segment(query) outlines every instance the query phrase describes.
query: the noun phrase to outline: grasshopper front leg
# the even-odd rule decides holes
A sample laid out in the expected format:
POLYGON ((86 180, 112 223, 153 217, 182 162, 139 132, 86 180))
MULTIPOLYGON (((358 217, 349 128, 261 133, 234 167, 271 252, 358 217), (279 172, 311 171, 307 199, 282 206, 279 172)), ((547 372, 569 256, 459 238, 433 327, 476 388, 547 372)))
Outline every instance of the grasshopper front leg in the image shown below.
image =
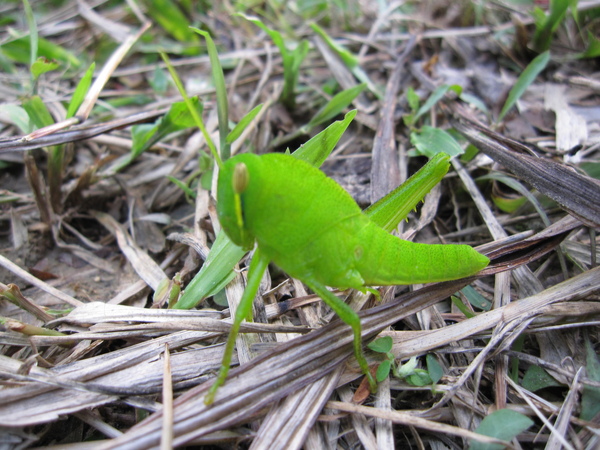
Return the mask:
POLYGON ((360 319, 356 312, 347 304, 332 293, 323 285, 315 280, 311 280, 303 279, 302 281, 320 297, 324 300, 327 305, 347 324, 352 328, 354 337, 353 345, 355 357, 362 371, 368 380, 371 392, 376 392, 377 388, 377 384, 370 372, 369 366, 365 358, 362 348, 361 326, 360 319))
POLYGON ((229 371, 234 348, 241 324, 244 319, 248 320, 252 320, 252 308, 253 300, 259 288, 261 279, 269 263, 269 259, 257 248, 252 258, 249 268, 246 288, 235 314, 224 352, 221 366, 217 377, 204 399, 204 403, 208 405, 212 404, 216 393, 219 387, 224 384, 229 371))

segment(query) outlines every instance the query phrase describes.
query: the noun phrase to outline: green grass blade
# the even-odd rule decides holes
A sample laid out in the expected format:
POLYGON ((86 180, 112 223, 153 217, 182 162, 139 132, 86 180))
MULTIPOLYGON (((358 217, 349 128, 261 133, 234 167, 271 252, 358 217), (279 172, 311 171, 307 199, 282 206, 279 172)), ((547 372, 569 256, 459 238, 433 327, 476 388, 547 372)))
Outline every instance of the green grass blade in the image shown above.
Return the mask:
POLYGON ((30 33, 29 36, 30 51, 29 56, 29 66, 32 67, 37 59, 38 55, 38 51, 39 39, 37 26, 29 0, 23 0, 23 4, 28 25, 30 33))
POLYGON ((46 126, 51 125, 55 122, 51 115, 46 106, 42 100, 39 96, 35 95, 23 101, 22 105, 29 117, 32 124, 37 128, 42 128, 46 126))
MULTIPOLYGON (((78 67, 82 64, 75 55, 64 48, 41 37, 37 39, 37 53, 39 57, 45 57, 51 60, 55 60, 74 67, 78 67)), ((6 57, 16 62, 24 64, 31 65, 30 56, 32 53, 31 43, 29 37, 23 37, 2 45, 2 51, 6 57)))
POLYGON ((366 85, 370 91, 380 99, 384 97, 372 82, 364 70, 360 66, 360 61, 358 57, 331 38, 320 26, 314 23, 310 26, 327 44, 337 55, 356 78, 358 80, 366 85))
POLYGON ((78 84, 74 92, 70 102, 68 108, 66 116, 67 119, 73 117, 82 103, 88 91, 91 84, 95 68, 95 62, 90 65, 90 66, 78 84))
POLYGON ((321 108, 305 127, 309 130, 316 126, 320 125, 332 119, 339 114, 352 103, 357 96, 365 89, 366 85, 363 83, 352 88, 342 91, 337 94, 322 108, 321 108))
POLYGON ((218 122, 220 141, 220 154, 223 161, 229 158, 230 154, 230 146, 227 142, 227 137, 229 133, 228 103, 226 82, 221 64, 219 59, 218 52, 213 40, 208 32, 192 27, 191 29, 205 38, 208 52, 211 64, 212 76, 215 87, 217 103, 218 122))
POLYGON ((543 21, 536 22, 536 31, 533 40, 533 47, 538 51, 542 51, 547 50, 550 46, 552 35, 563 20, 568 9, 570 0, 550 0, 550 12, 543 21))
MULTIPOLYGON (((55 212, 60 212, 61 208, 62 194, 61 188, 63 176, 64 154, 63 145, 53 146, 48 148, 48 188, 51 206, 55 212)), ((53 124, 54 120, 51 115, 46 106, 39 96, 34 96, 22 102, 23 107, 28 114, 29 118, 36 128, 41 128, 53 124)))
POLYGON ((205 298, 215 294, 223 288, 232 280, 235 275, 233 269, 246 252, 232 242, 222 230, 218 235, 205 262, 200 270, 193 279, 186 287, 184 293, 174 307, 176 309, 190 309, 194 307, 198 304, 205 298))
POLYGON ((244 116, 240 121, 227 136, 226 139, 227 144, 230 144, 237 140, 247 127, 261 110, 262 110, 263 104, 259 104, 244 116))
POLYGON ((503 183, 526 198, 536 210, 545 226, 550 226, 551 223, 543 207, 535 196, 520 182, 514 178, 500 173, 494 173, 477 178, 479 180, 494 180, 503 183))
POLYGON ((344 119, 333 123, 325 129, 312 138, 293 153, 292 156, 305 161, 319 168, 331 153, 337 144, 339 140, 356 115, 357 111, 353 110, 345 115, 344 119))
POLYGON ((595 58, 600 56, 600 38, 596 37, 592 32, 588 30, 588 43, 585 51, 576 55, 576 58, 580 59, 595 58))
POLYGON ((295 101, 295 87, 298 79, 300 66, 308 52, 309 48, 308 41, 304 40, 299 43, 295 50, 289 50, 286 46, 283 37, 279 31, 269 28, 258 18, 239 13, 238 16, 244 18, 260 28, 267 33, 279 50, 282 58, 284 73, 284 85, 281 97, 281 101, 288 109, 293 108, 295 101))
POLYGON ((27 134, 31 133, 32 129, 32 123, 27 112, 23 107, 15 105, 9 104, 2 105, 3 115, 3 120, 15 126, 20 130, 22 134, 27 134))
POLYGON ((187 197, 192 198, 196 198, 196 191, 192 189, 186 184, 183 182, 172 176, 168 175, 166 178, 173 183, 178 187, 185 193, 187 197))
POLYGON ((210 136, 205 126, 201 116, 196 109, 192 101, 187 94, 183 85, 168 57, 165 53, 161 52, 160 54, 167 67, 168 70, 185 103, 192 118, 197 127, 200 129, 213 157, 219 166, 219 168, 222 164, 222 161, 210 136))
POLYGON ((430 110, 440 100, 441 100, 448 91, 451 90, 455 92, 459 95, 462 93, 462 88, 457 85, 441 85, 435 89, 432 93, 419 109, 416 114, 413 120, 415 121, 430 110))
POLYGON ((148 14, 169 34, 178 41, 190 44, 194 44, 195 48, 199 46, 199 41, 197 37, 189 28, 189 20, 183 13, 176 4, 170 0, 146 0, 148 14))
POLYGON ((533 82, 538 75, 545 69, 550 59, 550 52, 547 51, 537 56, 527 67, 519 77, 511 90, 498 118, 498 122, 502 121, 502 120, 508 112, 516 103, 526 90, 533 82))
POLYGON ((359 65, 359 61, 358 57, 348 50, 334 41, 320 26, 313 22, 310 26, 329 46, 339 57, 343 62, 349 69, 353 69, 359 65))

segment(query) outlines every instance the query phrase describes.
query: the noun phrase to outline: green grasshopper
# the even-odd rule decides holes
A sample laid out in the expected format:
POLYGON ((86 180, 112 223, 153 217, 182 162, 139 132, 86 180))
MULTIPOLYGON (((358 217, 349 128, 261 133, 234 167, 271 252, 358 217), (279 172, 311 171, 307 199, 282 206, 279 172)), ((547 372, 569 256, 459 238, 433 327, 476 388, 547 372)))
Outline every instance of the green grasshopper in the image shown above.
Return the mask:
MULTIPOLYGON (((217 209, 219 219, 224 231, 234 243, 246 250, 256 249, 249 267, 247 285, 236 313, 226 345, 220 371, 204 400, 207 405, 212 404, 217 389, 226 381, 236 340, 243 319, 251 320, 252 304, 264 272, 271 260, 291 276, 302 281, 321 298, 353 331, 354 354, 374 393, 377 387, 362 350, 361 325, 357 313, 327 289, 328 286, 344 290, 350 288, 365 292, 369 286, 392 285, 435 282, 456 279, 472 275, 488 265, 490 259, 466 245, 431 245, 415 243, 399 239, 388 232, 384 210, 389 210, 389 205, 379 202, 364 212, 344 189, 318 169, 293 156, 282 154, 268 154, 264 155, 242 154, 229 159, 223 165, 218 178, 217 209)), ((435 164, 437 181, 448 171, 448 155, 440 154, 435 164)))

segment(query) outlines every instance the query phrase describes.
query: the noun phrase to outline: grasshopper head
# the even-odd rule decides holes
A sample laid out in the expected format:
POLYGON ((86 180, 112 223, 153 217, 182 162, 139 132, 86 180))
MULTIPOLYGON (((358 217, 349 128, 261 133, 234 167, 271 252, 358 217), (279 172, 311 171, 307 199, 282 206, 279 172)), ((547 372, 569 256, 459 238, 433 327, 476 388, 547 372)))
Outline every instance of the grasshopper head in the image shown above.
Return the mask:
POLYGON ((246 250, 252 249, 254 243, 254 236, 246 229, 244 221, 243 196, 250 182, 250 175, 247 167, 245 163, 241 161, 239 157, 235 157, 228 160, 224 165, 219 174, 217 198, 217 213, 222 227, 225 232, 234 243, 246 250))

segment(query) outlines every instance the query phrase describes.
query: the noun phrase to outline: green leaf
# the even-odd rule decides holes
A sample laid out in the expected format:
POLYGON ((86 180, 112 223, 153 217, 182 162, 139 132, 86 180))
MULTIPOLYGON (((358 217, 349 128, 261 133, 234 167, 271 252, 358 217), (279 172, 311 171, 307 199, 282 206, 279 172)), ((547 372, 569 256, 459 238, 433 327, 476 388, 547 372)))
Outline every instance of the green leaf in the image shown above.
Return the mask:
POLYGON ((191 309, 201 302, 205 298, 214 295, 226 286, 235 276, 234 267, 239 262, 246 252, 232 242, 222 230, 218 235, 208 256, 201 269, 186 287, 184 293, 174 307, 176 309, 191 309))
POLYGON ((461 292, 469 302, 470 304, 479 309, 484 311, 488 311, 492 308, 492 303, 480 294, 471 286, 466 286, 465 288, 461 289, 460 293, 461 292))
POLYGON ((590 176, 597 179, 600 179, 600 162, 584 162, 580 164, 580 168, 583 170, 590 176))
POLYGON ((23 4, 28 25, 29 29, 29 41, 30 45, 29 54, 29 65, 32 66, 34 65, 35 61, 38 57, 39 39, 38 30, 34 15, 29 0, 23 0, 23 4))
POLYGON ((533 365, 528 368, 523 377, 521 385, 526 389, 533 392, 549 387, 558 386, 562 386, 557 381, 542 368, 538 366, 533 365))
POLYGON ((197 47, 199 43, 197 36, 189 29, 189 20, 182 12, 175 3, 170 0, 146 0, 147 12, 162 28, 174 38, 181 42, 193 44, 197 47))
POLYGON ((37 128, 42 128, 46 126, 51 125, 55 122, 51 115, 46 106, 40 97, 36 95, 24 100, 22 103, 22 105, 29 117, 31 122, 37 128))
POLYGON ((533 82, 536 78, 546 67, 550 59, 550 52, 547 51, 537 56, 526 68, 518 78, 515 84, 511 90, 503 107, 498 118, 498 122, 500 122, 533 82))
POLYGON ((191 29, 205 38, 208 52, 211 64, 212 77, 215 87, 217 102, 217 108, 220 143, 220 154, 223 161, 229 158, 230 154, 229 145, 227 141, 227 137, 229 133, 228 104, 227 89, 223 71, 219 58, 217 49, 209 33, 193 27, 191 29))
POLYGON ((53 60, 49 60, 44 57, 40 57, 31 65, 31 72, 35 80, 41 75, 47 72, 55 70, 61 66, 57 62, 53 60))
POLYGON ((190 198, 196 198, 196 191, 190 188, 187 184, 176 178, 172 176, 168 175, 167 179, 173 183, 178 187, 190 198))
POLYGON ((557 28, 563 20, 569 5, 569 0, 550 0, 550 12, 547 16, 543 13, 543 18, 539 11, 536 12, 536 29, 533 40, 533 45, 536 50, 539 51, 547 50, 550 46, 552 36, 557 28))
POLYGON ((350 105, 357 96, 365 89, 366 85, 364 84, 359 84, 357 86, 344 90, 337 94, 322 108, 321 108, 311 120, 306 127, 309 129, 324 123, 334 118, 350 105))
POLYGON ((67 111, 66 118, 70 118, 74 116, 83 102, 91 84, 95 68, 95 63, 92 63, 78 84, 74 92, 72 97, 67 111))
POLYGON ((389 375, 391 368, 392 362, 389 360, 383 360, 379 365, 376 372, 376 379, 379 383, 380 382, 386 379, 389 375))
POLYGON ((492 193, 491 198, 495 205, 502 211, 510 214, 513 213, 523 206, 527 201, 526 197, 521 196, 515 197, 511 197, 503 196, 492 193))
POLYGON ((470 318, 475 317, 475 314, 467 308, 467 307, 459 298, 455 296, 451 296, 452 303, 464 314, 466 318, 470 318))
POLYGON ((416 114, 414 118, 415 121, 430 110, 434 106, 439 102, 449 90, 457 91, 463 89, 458 86, 441 85, 435 89, 425 102, 419 109, 416 114))
POLYGON ((341 45, 334 41, 320 26, 313 22, 310 26, 329 46, 333 50, 334 50, 347 67, 351 69, 359 65, 359 59, 353 53, 346 49, 341 45))
POLYGON ((588 30, 588 42, 587 47, 585 51, 575 56, 580 59, 595 58, 600 56, 600 38, 596 37, 592 32, 588 30))
POLYGON ((295 151, 292 156, 305 161, 319 168, 331 153, 346 130, 356 115, 357 111, 353 110, 345 115, 344 119, 333 123, 308 141, 295 151))
POLYGON ((432 383, 437 384, 444 374, 443 369, 436 357, 432 354, 426 354, 426 361, 428 373, 432 383))
POLYGON ((237 140, 247 127, 261 110, 264 104, 259 104, 244 116, 240 121, 227 136, 226 141, 229 145, 230 144, 237 140))
POLYGON ((336 54, 357 79, 367 86, 370 91, 380 99, 384 98, 383 96, 369 78, 365 71, 360 66, 360 61, 358 57, 335 41, 319 26, 315 23, 311 23, 311 27, 328 45, 336 54))
POLYGON ((29 134, 32 130, 32 125, 31 121, 27 112, 23 107, 15 105, 9 104, 4 104, 0 110, 0 117, 3 122, 7 122, 19 128, 22 134, 29 134))
MULTIPOLYGON (((591 386, 584 385, 581 401, 581 414, 580 418, 583 420, 590 421, 600 412, 600 388, 591 386)), ((586 356, 586 370, 588 378, 593 381, 600 382, 600 361, 592 346, 588 337, 586 336, 585 340, 586 356)))
MULTIPOLYGON (((496 411, 484 418, 475 431, 480 434, 506 441, 510 441, 520 433, 532 426, 534 422, 524 415, 514 411, 506 409, 502 409, 496 411)), ((504 446, 497 444, 487 444, 475 441, 471 441, 470 450, 503 450, 504 446)))
MULTIPOLYGON (((37 57, 44 57, 50 60, 55 60, 68 65, 78 67, 82 64, 77 57, 69 51, 60 46, 40 37, 38 43, 37 57)), ((30 61, 31 43, 29 37, 23 37, 2 45, 2 50, 5 55, 14 61, 28 65, 32 64, 30 61)))
POLYGON ((393 343, 393 339, 389 336, 385 336, 375 340, 366 346, 373 351, 380 353, 389 353, 392 349, 393 343))
POLYGON ((489 115, 489 111, 486 105, 483 100, 478 97, 474 95, 469 93, 463 92, 460 96, 461 100, 478 109, 484 113, 484 114, 489 115))
MULTIPOLYGON (((148 135, 146 135, 144 140, 136 142, 135 139, 132 147, 132 153, 137 156, 169 134, 178 131, 193 127, 195 124, 193 119, 189 113, 185 102, 174 102, 171 106, 167 114, 158 120, 148 135)), ((197 97, 191 99, 193 104, 200 115, 202 112, 203 106, 197 97)))
POLYGON ((165 71, 158 66, 157 66, 148 79, 148 82, 154 92, 161 95, 165 95, 169 89, 170 80, 165 71))
POLYGON ((423 126, 420 131, 411 133, 411 142, 416 148, 418 153, 432 158, 436 154, 442 151, 446 153, 452 157, 463 153, 463 150, 456 140, 447 132, 441 129, 428 126, 423 126))
POLYGON ((406 381, 411 385, 420 387, 429 385, 433 384, 432 380, 429 375, 428 372, 422 369, 416 369, 413 373, 406 378, 406 381))
POLYGON ((411 111, 415 112, 419 109, 420 99, 418 95, 412 86, 410 86, 407 91, 406 93, 407 101, 411 110, 411 111))

